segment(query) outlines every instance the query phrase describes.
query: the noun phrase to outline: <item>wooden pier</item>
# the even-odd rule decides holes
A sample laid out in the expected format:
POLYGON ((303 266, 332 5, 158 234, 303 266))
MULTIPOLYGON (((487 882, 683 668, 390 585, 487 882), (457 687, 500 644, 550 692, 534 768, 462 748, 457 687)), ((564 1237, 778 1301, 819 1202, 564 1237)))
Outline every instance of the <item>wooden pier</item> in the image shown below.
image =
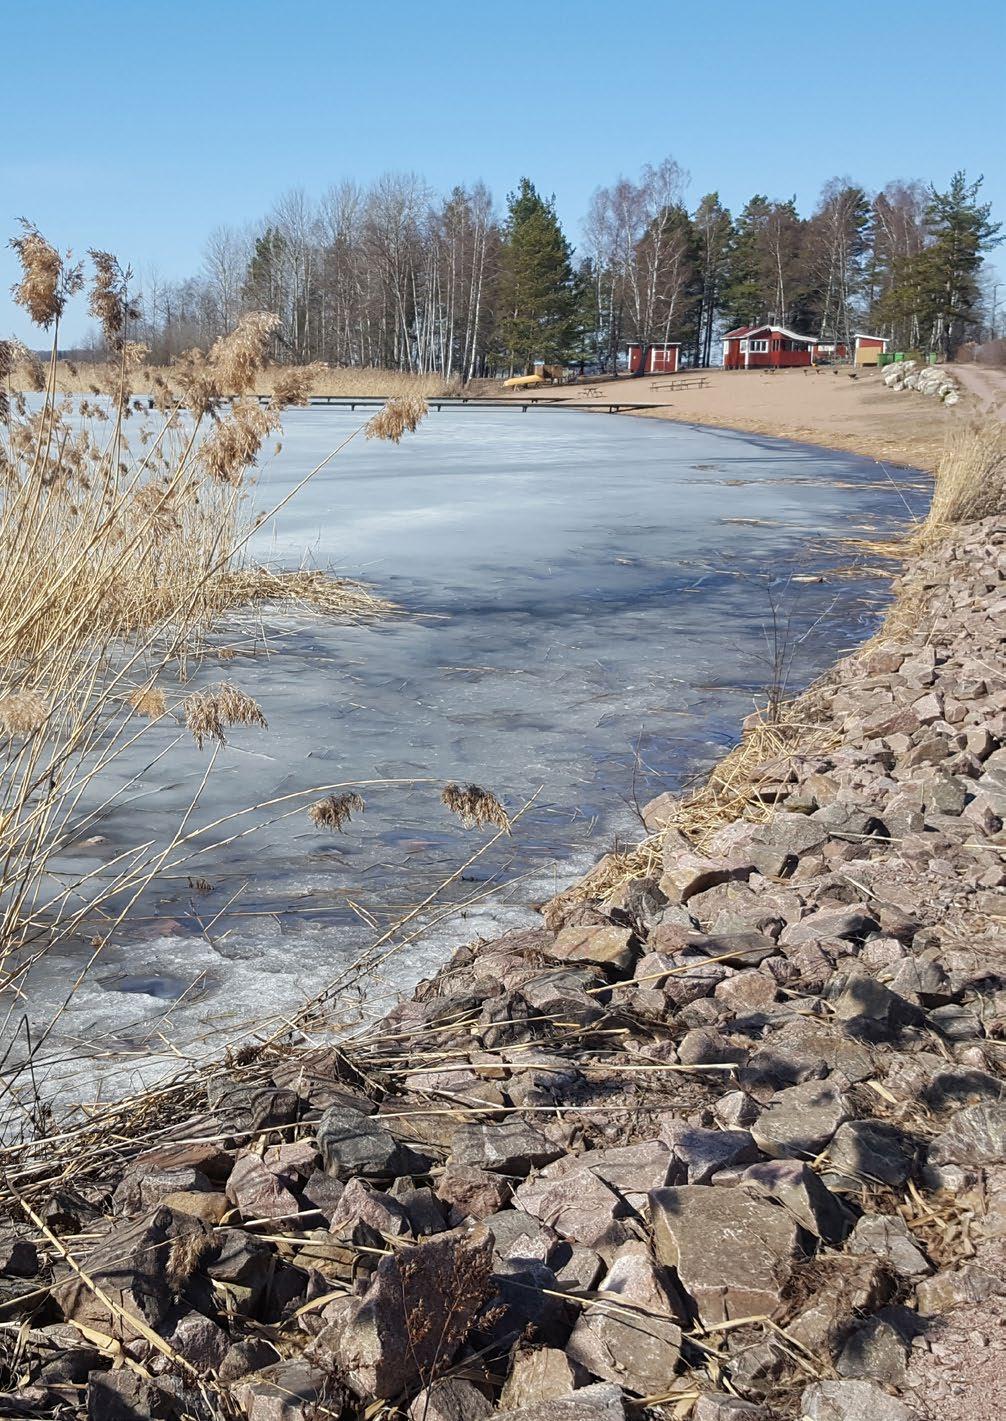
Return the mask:
MULTIPOLYGON (((593 412, 617 413, 638 410, 652 410, 661 406, 652 403, 621 400, 601 399, 589 404, 576 402, 556 396, 521 396, 510 398, 451 396, 426 396, 428 409, 439 411, 456 408, 492 408, 518 410, 525 413, 531 408, 566 409, 593 412)), ((311 395, 307 402, 311 406, 326 406, 349 409, 382 409, 394 396, 311 395)), ((268 404, 271 397, 262 393, 258 398, 260 403, 268 404)))

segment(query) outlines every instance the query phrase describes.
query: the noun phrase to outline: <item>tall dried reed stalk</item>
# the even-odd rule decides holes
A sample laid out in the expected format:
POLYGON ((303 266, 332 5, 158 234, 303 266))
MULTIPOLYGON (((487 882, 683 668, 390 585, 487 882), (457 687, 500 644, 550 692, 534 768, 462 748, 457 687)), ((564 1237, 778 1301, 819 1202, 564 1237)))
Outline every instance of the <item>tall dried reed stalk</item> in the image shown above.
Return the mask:
MULTIPOLYGON (((59 395, 56 379, 60 316, 84 275, 27 223, 12 244, 22 270, 13 296, 35 323, 53 334, 48 366, 12 342, 0 342, 0 1009, 17 1014, 27 973, 41 954, 69 938, 101 951, 152 878, 188 838, 184 817, 167 849, 140 843, 77 875, 56 873, 52 861, 87 836, 118 790, 102 791, 111 763, 169 711, 162 680, 215 616, 244 600, 299 596, 326 610, 351 612, 380 610, 382 604, 358 588, 315 574, 260 573, 240 557, 253 525, 246 508, 249 474, 264 441, 277 429, 283 406, 304 400, 312 372, 284 375, 266 409, 253 394, 277 318, 251 312, 207 353, 191 352, 151 381, 142 372, 143 349, 128 339, 133 313, 128 272, 109 253, 94 251, 89 303, 116 358, 84 400, 59 395), (25 398, 24 383, 39 388, 41 399, 25 398), (146 385, 154 398, 136 399, 136 384, 146 385)), ((259 706, 226 682, 183 703, 185 721, 198 742, 219 746, 229 725, 266 723, 259 706)))

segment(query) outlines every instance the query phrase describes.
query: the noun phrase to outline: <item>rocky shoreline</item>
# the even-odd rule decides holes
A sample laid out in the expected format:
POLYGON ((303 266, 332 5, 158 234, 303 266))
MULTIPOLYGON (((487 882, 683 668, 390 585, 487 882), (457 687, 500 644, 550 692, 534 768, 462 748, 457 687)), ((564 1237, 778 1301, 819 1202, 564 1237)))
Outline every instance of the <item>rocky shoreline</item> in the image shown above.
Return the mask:
POLYGON ((914 553, 886 629, 799 700, 729 816, 697 835, 687 808, 663 797, 646 811, 654 836, 623 864, 610 861, 543 911, 543 926, 468 947, 366 1036, 341 1048, 254 1051, 141 1113, 40 1152, 3 1151, 5 1234, 0 1250, 0 1413, 7 1416, 301 1421, 408 1413, 412 1421, 477 1421, 498 1414, 538 1421, 618 1421, 644 1412, 703 1421, 943 1421, 995 1407, 1006 1368, 1006 909, 1006 522, 989 518, 914 553))

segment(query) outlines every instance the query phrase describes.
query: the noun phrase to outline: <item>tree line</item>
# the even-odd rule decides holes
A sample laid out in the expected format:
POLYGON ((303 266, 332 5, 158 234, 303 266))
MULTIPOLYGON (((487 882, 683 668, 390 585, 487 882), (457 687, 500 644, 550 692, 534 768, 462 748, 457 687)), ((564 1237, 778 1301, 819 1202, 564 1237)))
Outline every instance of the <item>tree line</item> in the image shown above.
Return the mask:
POLYGON ((736 215, 711 191, 690 210, 684 199, 689 177, 671 158, 595 192, 576 253, 562 228, 554 202, 523 177, 500 215, 484 183, 455 187, 446 197, 435 194, 415 175, 387 174, 368 187, 345 181, 314 202, 302 190, 286 194, 260 223, 245 231, 222 226, 209 235, 200 271, 184 281, 143 280, 137 335, 160 363, 231 328, 243 309, 265 309, 280 317, 273 354, 279 361, 378 366, 463 379, 528 370, 535 359, 611 371, 627 341, 681 341, 686 362, 712 364, 722 330, 767 320, 849 346, 857 329, 888 336, 899 349, 933 350, 950 357, 961 342, 979 333, 984 316, 982 270, 985 254, 1001 240, 977 181, 958 171, 945 191, 918 181, 895 181, 873 194, 844 177, 826 182, 813 212, 802 217, 794 200, 755 194, 736 215))

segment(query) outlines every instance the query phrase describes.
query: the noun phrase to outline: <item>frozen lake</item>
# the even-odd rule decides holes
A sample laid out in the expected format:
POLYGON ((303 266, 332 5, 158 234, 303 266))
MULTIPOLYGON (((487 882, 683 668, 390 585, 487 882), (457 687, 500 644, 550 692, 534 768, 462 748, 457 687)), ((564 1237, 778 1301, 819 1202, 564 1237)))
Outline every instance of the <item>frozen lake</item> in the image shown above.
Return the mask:
MULTIPOLYGON (((476 781, 515 809, 541 790, 511 841, 480 860, 447 897, 461 906, 390 960, 375 993, 410 987, 461 942, 529 918, 528 904, 549 894, 640 824, 631 804, 680 785, 722 753, 772 674, 766 639, 774 599, 797 640, 793 690, 870 632, 889 592, 887 580, 868 569, 849 577, 843 537, 888 537, 926 507, 927 479, 845 455, 723 431, 585 413, 452 410, 434 414, 398 447, 358 438, 254 540, 254 557, 288 567, 307 563, 366 580, 405 609, 404 615, 353 627, 310 615, 243 614, 216 639, 238 654, 202 666, 190 686, 228 678, 261 702, 270 730, 235 730, 194 819, 202 824, 267 799, 349 780, 432 780, 425 784, 365 788, 367 811, 341 834, 319 833, 301 812, 226 846, 218 830, 190 868, 159 881, 130 928, 103 950, 47 1044, 50 1081, 65 1077, 92 1099, 97 1085, 80 1071, 79 1054, 93 1054, 98 1075, 118 1063, 102 1090, 127 1088, 170 1062, 162 1043, 218 1051, 254 1021, 289 1013, 331 979, 383 929, 460 866, 484 837, 464 831, 438 803, 444 781, 476 781)), ((140 777, 104 818, 92 860, 144 839, 165 840, 205 770, 208 757, 185 740, 145 773, 140 770, 179 734, 173 720, 145 735, 143 758, 113 767, 121 779, 140 777)), ((267 508, 361 421, 361 415, 319 407, 287 413, 283 451, 263 468, 254 502, 267 508)), ((46 958, 28 985, 29 1012, 36 1029, 48 1021, 87 958, 83 948, 46 958)))

